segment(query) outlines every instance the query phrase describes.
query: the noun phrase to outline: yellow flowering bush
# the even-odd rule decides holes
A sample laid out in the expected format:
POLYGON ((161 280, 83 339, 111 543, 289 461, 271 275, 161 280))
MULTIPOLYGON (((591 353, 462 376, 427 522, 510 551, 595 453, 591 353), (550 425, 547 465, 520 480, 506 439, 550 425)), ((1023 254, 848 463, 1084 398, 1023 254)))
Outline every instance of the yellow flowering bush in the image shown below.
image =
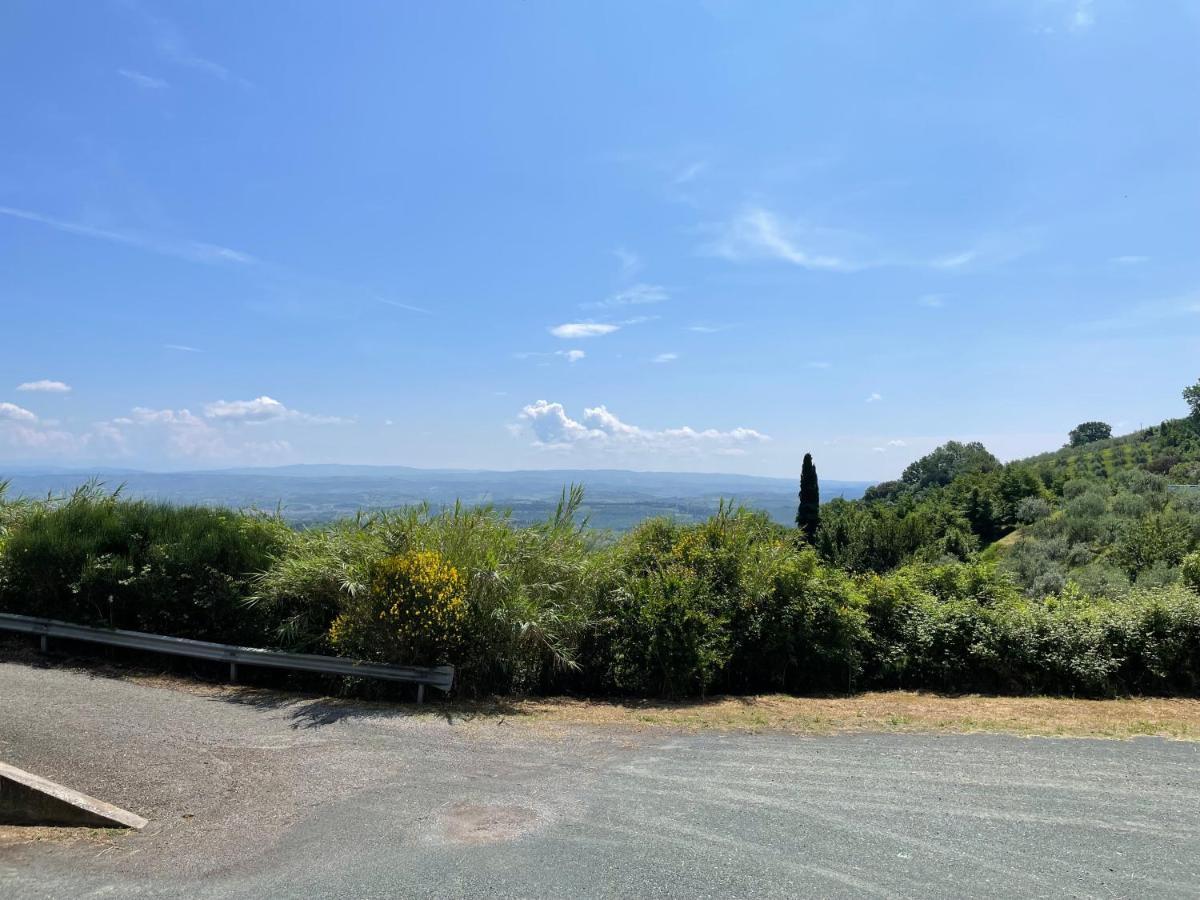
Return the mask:
POLYGON ((465 581, 461 574, 436 551, 422 550, 384 558, 375 564, 367 590, 346 598, 342 611, 332 623, 328 636, 329 642, 340 654, 401 664, 426 665, 452 661, 461 645, 467 609, 465 581))

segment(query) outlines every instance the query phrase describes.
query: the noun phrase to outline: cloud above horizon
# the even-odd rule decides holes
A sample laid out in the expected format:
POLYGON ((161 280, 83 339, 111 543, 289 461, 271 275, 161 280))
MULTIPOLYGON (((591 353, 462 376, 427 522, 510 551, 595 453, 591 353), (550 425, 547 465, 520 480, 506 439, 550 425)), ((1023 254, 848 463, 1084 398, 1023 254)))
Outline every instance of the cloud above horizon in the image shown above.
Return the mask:
POLYGON ((551 327, 549 331, 553 336, 563 339, 572 339, 596 337, 608 335, 620 329, 619 325, 604 323, 585 322, 581 323, 567 323, 551 327))
POLYGON ((561 403, 539 400, 524 407, 519 414, 520 425, 527 427, 534 437, 533 446, 546 449, 567 450, 577 447, 600 449, 638 449, 681 453, 742 451, 745 446, 770 441, 769 436, 753 429, 740 427, 725 431, 710 429, 698 430, 686 425, 674 428, 650 429, 624 422, 604 405, 585 408, 582 421, 571 418, 561 403))
POLYGON ((16 390, 25 392, 66 393, 72 390, 69 385, 61 381, 44 379, 23 383, 17 386, 16 390))

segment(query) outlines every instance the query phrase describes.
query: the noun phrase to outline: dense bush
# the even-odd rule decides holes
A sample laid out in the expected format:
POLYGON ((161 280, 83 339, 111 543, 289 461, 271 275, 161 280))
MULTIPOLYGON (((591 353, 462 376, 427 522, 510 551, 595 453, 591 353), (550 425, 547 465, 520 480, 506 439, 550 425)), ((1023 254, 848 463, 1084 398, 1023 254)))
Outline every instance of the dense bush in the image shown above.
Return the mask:
MULTIPOLYGON (((954 504, 930 495, 905 511, 902 500, 888 501, 882 512, 831 503, 815 548, 766 516, 724 506, 700 525, 653 519, 615 540, 602 542, 574 518, 582 496, 574 490, 548 521, 525 529, 491 509, 404 509, 298 532, 262 515, 129 502, 88 489, 61 501, 17 505, 0 501, 0 609, 83 622, 229 642, 285 647, 411 664, 453 663, 460 693, 564 691, 662 696, 754 691, 837 692, 874 686, 969 691, 1073 693, 1098 697, 1121 692, 1200 693, 1200 567, 1195 501, 1166 491, 1157 478, 1140 476, 1065 482, 1066 507, 1046 516, 1039 505, 1003 559, 986 561, 968 547, 952 552, 954 504), (925 528, 938 515, 947 530, 887 571, 829 565, 820 535, 902 521, 915 513, 925 528), (1075 518, 1101 525, 1083 529, 1075 518)), ((1007 500, 997 480, 995 496, 1016 510, 1030 507, 1018 488, 1007 500)), ((882 537, 873 552, 891 552, 882 537)), ((999 480, 995 472, 970 477, 999 480)))
POLYGON ((84 488, 65 500, 35 505, 22 511, 20 525, 9 530, 0 555, 0 608, 9 611, 91 624, 233 643, 260 643, 269 640, 270 621, 245 606, 253 574, 268 567, 287 527, 272 518, 209 509, 120 500, 117 495, 84 488))
POLYGON ((435 551, 465 582, 466 607, 456 665, 460 689, 472 693, 547 689, 577 668, 579 637, 590 618, 592 593, 589 585, 599 557, 594 551, 595 540, 575 518, 583 493, 574 488, 547 522, 526 528, 515 527, 508 516, 489 508, 456 507, 435 512, 426 506, 360 517, 324 528, 292 533, 255 585, 254 605, 269 609, 281 624, 280 639, 294 647, 329 648, 329 631, 337 616, 357 610, 358 598, 370 592, 375 562, 385 557, 421 551, 435 551))
POLYGON ((420 550, 383 558, 375 563, 369 589, 345 595, 340 613, 330 626, 328 643, 340 654, 374 661, 412 665, 433 665, 456 659, 460 654, 466 610, 466 584, 458 570, 445 562, 437 551, 420 550))

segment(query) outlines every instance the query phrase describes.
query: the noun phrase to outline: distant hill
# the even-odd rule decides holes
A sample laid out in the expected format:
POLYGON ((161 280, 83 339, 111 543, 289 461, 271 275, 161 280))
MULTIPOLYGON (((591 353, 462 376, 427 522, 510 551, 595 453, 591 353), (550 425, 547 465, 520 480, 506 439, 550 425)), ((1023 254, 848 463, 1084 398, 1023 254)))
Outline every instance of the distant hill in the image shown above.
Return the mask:
MULTIPOLYGON (((549 516, 563 488, 575 482, 585 486, 585 511, 593 528, 626 530, 649 516, 666 515, 692 522, 709 516, 723 498, 765 511, 778 521, 789 524, 794 518, 798 480, 739 475, 615 470, 440 470, 393 466, 327 465, 295 465, 279 467, 160 473, 129 470, 0 469, 0 478, 9 480, 12 495, 37 496, 66 493, 93 477, 113 489, 122 484, 125 496, 177 503, 281 509, 285 518, 296 524, 312 524, 352 515, 360 510, 376 510, 427 502, 434 506, 452 505, 458 500, 468 504, 489 504, 512 510, 515 520, 526 524, 549 516)), ((871 481, 821 481, 822 499, 859 499, 871 481)))

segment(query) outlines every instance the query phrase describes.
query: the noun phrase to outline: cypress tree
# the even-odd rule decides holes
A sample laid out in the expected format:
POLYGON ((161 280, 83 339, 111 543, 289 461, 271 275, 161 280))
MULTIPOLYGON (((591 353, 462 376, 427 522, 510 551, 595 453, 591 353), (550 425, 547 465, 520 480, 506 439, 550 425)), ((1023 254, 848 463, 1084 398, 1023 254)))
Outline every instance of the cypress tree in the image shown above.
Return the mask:
POLYGON ((803 531, 806 539, 812 541, 816 534, 820 521, 820 508, 819 485, 817 472, 810 453, 806 453, 803 460, 796 523, 797 527, 803 531))

